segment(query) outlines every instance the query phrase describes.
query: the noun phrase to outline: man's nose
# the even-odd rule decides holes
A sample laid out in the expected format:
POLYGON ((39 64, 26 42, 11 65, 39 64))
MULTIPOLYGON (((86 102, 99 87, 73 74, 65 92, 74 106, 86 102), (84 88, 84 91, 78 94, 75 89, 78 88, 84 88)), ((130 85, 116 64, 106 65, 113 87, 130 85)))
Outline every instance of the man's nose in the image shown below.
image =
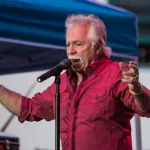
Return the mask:
POLYGON ((72 46, 74 45, 71 45, 67 47, 67 50, 68 54, 73 54, 77 53, 76 49, 72 46))

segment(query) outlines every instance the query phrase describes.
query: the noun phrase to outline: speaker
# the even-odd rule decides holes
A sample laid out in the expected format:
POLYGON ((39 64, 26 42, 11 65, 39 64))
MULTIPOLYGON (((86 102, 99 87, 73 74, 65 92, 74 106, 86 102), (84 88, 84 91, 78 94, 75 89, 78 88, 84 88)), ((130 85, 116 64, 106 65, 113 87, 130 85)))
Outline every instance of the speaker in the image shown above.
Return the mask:
POLYGON ((0 150, 19 150, 19 146, 20 146, 19 142, 19 138, 15 135, 11 133, 0 132, 0 150))

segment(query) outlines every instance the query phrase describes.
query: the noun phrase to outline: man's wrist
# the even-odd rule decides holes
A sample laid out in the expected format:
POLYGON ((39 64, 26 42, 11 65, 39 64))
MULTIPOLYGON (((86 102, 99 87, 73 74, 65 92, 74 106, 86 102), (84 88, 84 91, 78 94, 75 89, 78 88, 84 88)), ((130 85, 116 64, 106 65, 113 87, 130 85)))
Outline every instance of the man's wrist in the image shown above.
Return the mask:
POLYGON ((137 91, 133 91, 129 89, 130 93, 135 96, 142 95, 140 94, 144 93, 144 89, 142 84, 139 83, 139 86, 137 91))

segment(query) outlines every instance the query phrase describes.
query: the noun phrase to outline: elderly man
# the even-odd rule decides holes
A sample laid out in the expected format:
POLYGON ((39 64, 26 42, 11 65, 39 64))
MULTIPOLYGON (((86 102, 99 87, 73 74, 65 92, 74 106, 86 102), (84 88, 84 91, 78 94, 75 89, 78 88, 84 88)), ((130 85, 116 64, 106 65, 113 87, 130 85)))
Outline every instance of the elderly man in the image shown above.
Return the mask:
MULTIPOLYGON (((60 104, 60 132, 63 150, 132 150, 130 120, 134 115, 136 113, 141 116, 149 117, 150 113, 150 98, 149 91, 144 87, 142 87, 138 80, 139 76, 138 69, 136 63, 131 61, 128 66, 123 63, 114 62, 109 59, 112 49, 106 46, 107 35, 105 26, 102 20, 93 15, 84 15, 80 14, 78 15, 73 15, 67 18, 66 23, 66 39, 67 55, 73 64, 61 76, 61 80, 60 91, 61 95, 60 104)), ((18 116, 20 122, 29 121, 39 121, 43 119, 49 121, 55 118, 55 84, 51 84, 44 92, 35 94, 33 98, 28 98, 9 90, 2 85, 0 89, 0 102, 10 111, 18 116)))

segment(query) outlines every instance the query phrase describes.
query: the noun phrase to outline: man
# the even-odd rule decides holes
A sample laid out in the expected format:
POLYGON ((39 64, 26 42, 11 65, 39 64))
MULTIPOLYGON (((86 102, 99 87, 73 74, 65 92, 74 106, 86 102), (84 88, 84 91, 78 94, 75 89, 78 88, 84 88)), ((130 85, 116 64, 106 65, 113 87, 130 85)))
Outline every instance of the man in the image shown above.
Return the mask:
MULTIPOLYGON (((150 98, 149 91, 138 82, 138 69, 136 63, 131 61, 128 68, 125 64, 112 61, 109 58, 111 54, 111 49, 105 45, 107 37, 104 23, 100 19, 93 15, 72 15, 66 19, 66 38, 67 56, 72 61, 72 65, 66 72, 61 75, 61 80, 60 91, 61 95, 60 106, 60 127, 62 146, 63 150, 132 150, 130 119, 134 116, 135 112, 141 116, 149 117, 150 111, 150 98)), ((3 86, 1 86, 0 93, 0 102, 10 111, 18 116, 20 122, 24 122, 25 120, 32 121, 39 121, 43 119, 49 121, 55 118, 55 84, 53 84, 41 93, 35 94, 33 98, 28 98, 9 90, 3 86)))

